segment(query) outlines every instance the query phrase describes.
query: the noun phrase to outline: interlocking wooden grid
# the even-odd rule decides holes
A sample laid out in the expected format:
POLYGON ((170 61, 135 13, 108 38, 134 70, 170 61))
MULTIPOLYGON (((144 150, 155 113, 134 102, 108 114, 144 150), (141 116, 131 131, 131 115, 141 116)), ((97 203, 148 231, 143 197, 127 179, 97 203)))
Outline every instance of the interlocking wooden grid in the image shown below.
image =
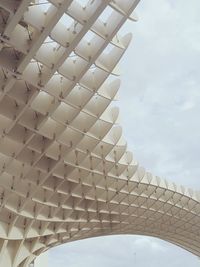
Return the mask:
POLYGON ((133 12, 140 0, 0 0, 0 178, 0 267, 27 267, 38 255, 52 247, 66 242, 96 236, 114 234, 142 234, 157 237, 178 245, 200 256, 200 196, 198 192, 179 186, 148 173, 134 161, 122 137, 122 131, 118 123, 118 109, 112 105, 120 84, 119 80, 114 77, 118 75, 116 66, 131 41, 131 33, 120 37, 119 30, 127 19, 137 20, 133 12))

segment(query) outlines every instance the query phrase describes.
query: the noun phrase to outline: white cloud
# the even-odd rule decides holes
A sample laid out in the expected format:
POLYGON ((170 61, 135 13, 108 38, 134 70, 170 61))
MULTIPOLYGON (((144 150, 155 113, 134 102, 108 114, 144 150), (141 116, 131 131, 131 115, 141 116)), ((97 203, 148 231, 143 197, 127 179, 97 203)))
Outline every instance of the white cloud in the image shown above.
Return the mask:
POLYGON ((148 237, 131 236, 127 235, 128 236, 112 236, 96 238, 93 238, 67 244, 50 250, 50 256, 49 267, 56 267, 54 266, 64 267, 68 266, 73 267, 103 267, 101 266, 110 267, 128 267, 133 266, 144 267, 148 266, 149 267, 176 267, 185 266, 198 267, 200 263, 197 257, 195 257, 191 254, 173 245, 171 245, 166 242, 148 237))
POLYGON ((200 92, 199 88, 200 80, 199 70, 200 64, 199 58, 200 28, 200 18, 198 12, 200 8, 200 2, 196 0, 189 1, 183 0, 174 1, 160 0, 154 1, 141 1, 138 11, 140 19, 138 23, 134 24, 128 24, 125 28, 127 31, 132 30, 134 36, 133 41, 127 53, 129 56, 124 58, 122 64, 123 73, 119 104, 121 108, 121 114, 124 133, 129 145, 130 150, 134 151, 135 157, 149 170, 158 175, 163 176, 182 184, 193 187, 200 187, 199 178, 200 168, 198 159, 200 130, 198 123, 198 119, 200 111, 200 92), (129 68, 131 62, 133 68, 129 68))

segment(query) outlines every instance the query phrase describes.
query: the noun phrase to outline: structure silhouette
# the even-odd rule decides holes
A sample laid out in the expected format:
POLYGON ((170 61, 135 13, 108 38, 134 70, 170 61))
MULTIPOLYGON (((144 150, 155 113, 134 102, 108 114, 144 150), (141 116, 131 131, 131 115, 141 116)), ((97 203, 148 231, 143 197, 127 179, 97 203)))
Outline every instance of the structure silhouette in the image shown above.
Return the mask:
POLYGON ((127 19, 137 20, 133 12, 140 0, 90 0, 84 7, 81 0, 0 0, 0 86, 0 237, 0 265, 6 267, 27 267, 38 255, 52 247, 63 243, 90 237, 114 234, 140 234, 158 237, 182 247, 200 256, 200 198, 198 193, 154 176, 147 172, 134 161, 122 137, 122 131, 118 123, 118 109, 111 106, 120 85, 119 79, 115 78, 118 74, 115 67, 131 41, 131 33, 121 37, 118 31, 127 19))

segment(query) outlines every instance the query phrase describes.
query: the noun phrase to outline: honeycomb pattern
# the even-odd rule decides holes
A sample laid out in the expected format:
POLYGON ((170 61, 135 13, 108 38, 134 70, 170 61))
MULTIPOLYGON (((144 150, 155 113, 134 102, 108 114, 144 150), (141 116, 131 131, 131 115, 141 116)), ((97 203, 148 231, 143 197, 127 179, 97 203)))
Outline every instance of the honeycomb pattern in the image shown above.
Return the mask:
POLYGON ((27 267, 38 255, 54 246, 75 240, 96 236, 114 234, 141 234, 158 237, 180 246, 200 256, 200 196, 198 192, 174 184, 147 172, 135 162, 122 136, 122 131, 118 123, 118 109, 113 105, 120 83, 116 66, 131 41, 131 34, 120 36, 119 31, 127 19, 135 21, 136 17, 133 12, 139 0, 27 0, 0 0, 0 178, 0 265, 7 267, 27 267))

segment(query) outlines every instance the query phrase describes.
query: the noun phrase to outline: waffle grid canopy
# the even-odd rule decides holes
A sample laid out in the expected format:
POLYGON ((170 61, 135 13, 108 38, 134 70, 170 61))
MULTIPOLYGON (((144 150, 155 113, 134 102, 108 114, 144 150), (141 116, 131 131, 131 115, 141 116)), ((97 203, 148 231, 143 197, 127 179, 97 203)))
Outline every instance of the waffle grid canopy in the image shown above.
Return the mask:
POLYGON ((121 128, 118 124, 118 109, 113 105, 120 83, 116 66, 131 41, 131 33, 121 36, 118 32, 127 19, 138 20, 133 12, 140 0, 34 0, 0 0, 0 178, 0 265, 6 267, 27 267, 38 255, 52 247, 64 243, 90 237, 114 234, 140 234, 158 237, 182 247, 200 257, 200 196, 198 192, 174 184, 147 172, 135 162, 124 141, 121 128))

